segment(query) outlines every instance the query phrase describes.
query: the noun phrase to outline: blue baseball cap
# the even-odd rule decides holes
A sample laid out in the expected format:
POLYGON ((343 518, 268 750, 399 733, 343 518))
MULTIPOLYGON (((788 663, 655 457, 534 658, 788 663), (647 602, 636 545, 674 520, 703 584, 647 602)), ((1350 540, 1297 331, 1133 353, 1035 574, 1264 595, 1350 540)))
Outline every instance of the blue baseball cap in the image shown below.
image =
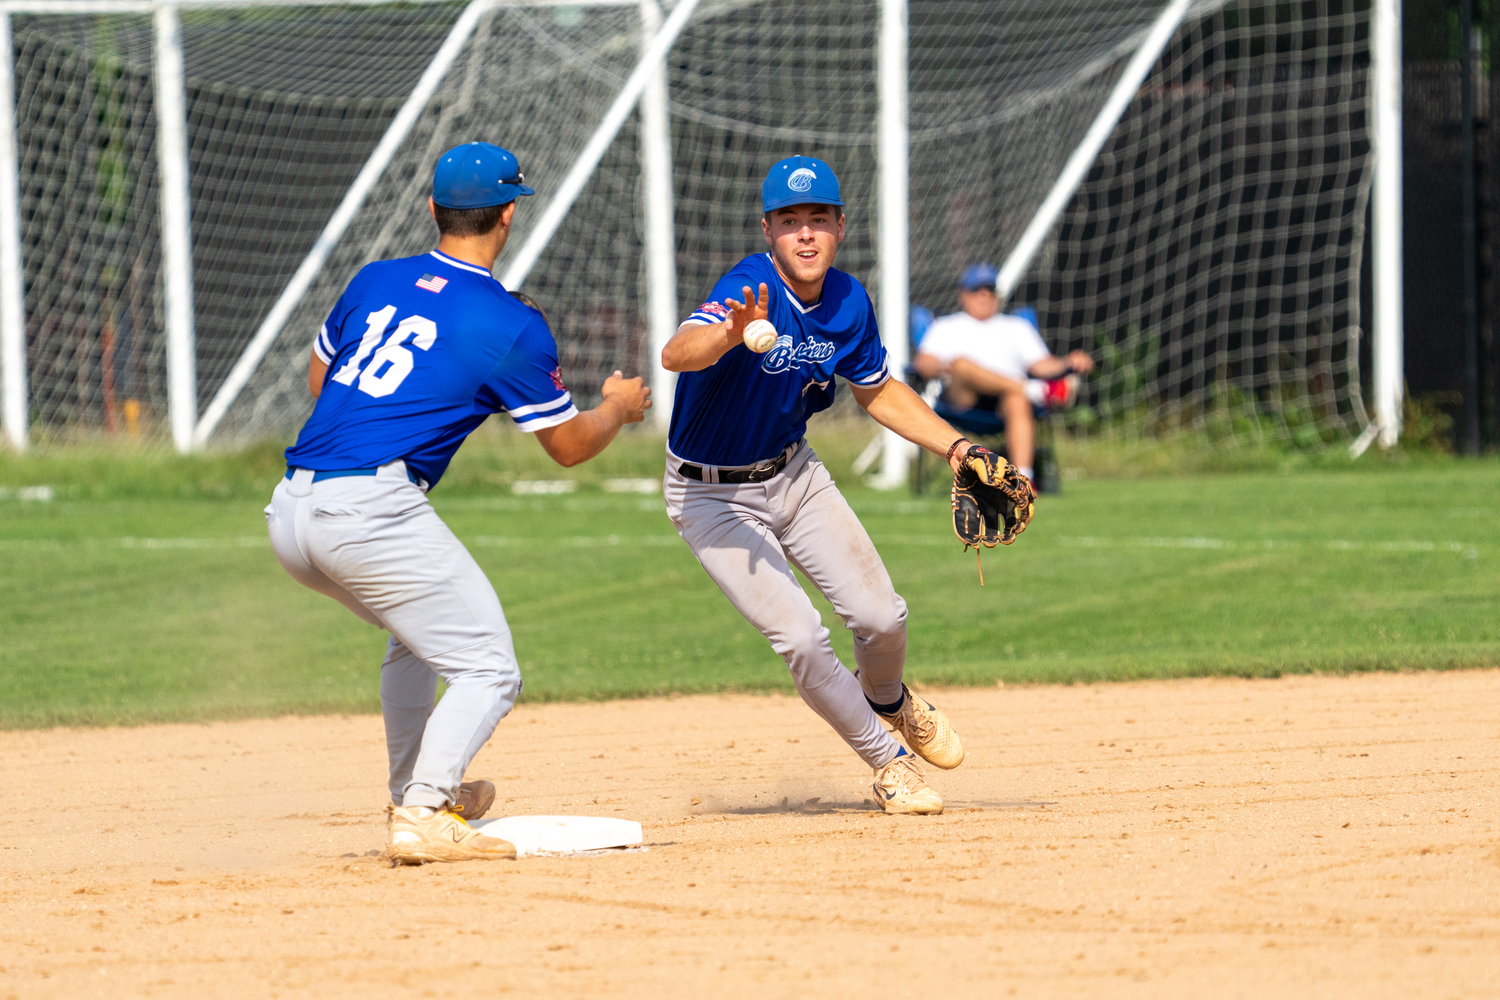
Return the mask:
POLYGON ((971 292, 986 288, 993 290, 997 288, 998 271, 991 264, 982 262, 972 265, 966 269, 959 281, 959 286, 962 290, 971 292))
POLYGON ((472 142, 451 149, 441 156, 434 170, 432 198, 437 205, 452 209, 475 209, 507 204, 517 197, 535 194, 534 190, 522 183, 524 179, 515 156, 507 150, 487 142, 472 142))
POLYGON ((772 166, 762 185, 763 213, 793 205, 815 204, 843 206, 837 177, 827 164, 816 158, 804 156, 792 156, 778 162, 772 166))

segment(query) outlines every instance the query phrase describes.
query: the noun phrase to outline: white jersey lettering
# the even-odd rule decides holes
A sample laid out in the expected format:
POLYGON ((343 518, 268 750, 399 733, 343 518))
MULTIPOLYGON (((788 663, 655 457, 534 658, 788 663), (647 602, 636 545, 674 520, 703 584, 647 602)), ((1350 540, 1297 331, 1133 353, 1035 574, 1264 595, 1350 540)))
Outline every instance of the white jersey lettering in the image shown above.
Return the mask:
POLYGON ((437 327, 433 321, 421 316, 412 316, 402 320, 385 344, 375 354, 370 364, 360 376, 358 389, 368 395, 378 398, 390 395, 397 389, 414 368, 414 356, 402 345, 406 338, 414 334, 413 345, 425 351, 430 350, 437 337, 437 327), (381 370, 388 362, 389 366, 381 370))
POLYGON ((370 312, 367 317, 367 329, 358 346, 356 353, 339 370, 333 377, 333 381, 346 385, 351 385, 358 374, 361 365, 376 347, 397 310, 396 305, 389 305, 379 310, 370 312))

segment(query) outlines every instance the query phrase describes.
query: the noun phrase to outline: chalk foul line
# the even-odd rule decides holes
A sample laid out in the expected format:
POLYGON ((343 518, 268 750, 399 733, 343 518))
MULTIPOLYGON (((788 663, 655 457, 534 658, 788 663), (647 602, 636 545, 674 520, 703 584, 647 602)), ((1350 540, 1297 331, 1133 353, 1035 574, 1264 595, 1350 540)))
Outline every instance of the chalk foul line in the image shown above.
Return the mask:
POLYGON ((1118 538, 1106 536, 1059 536, 1057 540, 1064 545, 1079 547, 1133 547, 1255 551, 1301 549, 1318 549, 1330 551, 1366 551, 1400 553, 1455 553, 1469 559, 1478 559, 1479 545, 1469 542, 1412 540, 1362 541, 1335 539, 1273 539, 1239 540, 1204 537, 1165 537, 1155 536, 1118 538))
MULTIPOLYGON (((1247 552, 1293 550, 1421 554, 1454 554, 1466 559, 1479 559, 1480 547, 1477 543, 1454 541, 1406 540, 1365 541, 1338 539, 1228 539, 1198 536, 1152 536, 1130 537, 1098 536, 1050 536, 1045 539, 1070 548, 1149 548, 1247 552)), ((147 550, 261 549, 269 547, 269 539, 263 535, 211 537, 151 537, 125 536, 108 538, 88 537, 68 539, 0 539, 0 550, 58 549, 68 547, 90 547, 147 550)), ((613 534, 590 536, 508 536, 481 535, 464 538, 465 544, 478 548, 541 547, 674 547, 681 542, 675 532, 631 535, 613 534)), ((878 545, 944 547, 956 544, 955 539, 939 534, 907 535, 880 535, 874 537, 878 545)))

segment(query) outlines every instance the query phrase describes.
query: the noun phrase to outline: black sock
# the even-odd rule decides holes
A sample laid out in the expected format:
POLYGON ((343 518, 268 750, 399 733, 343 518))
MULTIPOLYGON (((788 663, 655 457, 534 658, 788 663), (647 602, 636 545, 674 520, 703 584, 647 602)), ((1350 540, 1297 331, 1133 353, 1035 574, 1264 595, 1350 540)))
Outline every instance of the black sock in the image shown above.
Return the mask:
POLYGON ((905 695, 903 691, 903 696, 894 703, 889 705, 884 705, 878 704, 866 697, 867 702, 876 713, 887 716, 896 714, 901 708, 905 701, 905 695))

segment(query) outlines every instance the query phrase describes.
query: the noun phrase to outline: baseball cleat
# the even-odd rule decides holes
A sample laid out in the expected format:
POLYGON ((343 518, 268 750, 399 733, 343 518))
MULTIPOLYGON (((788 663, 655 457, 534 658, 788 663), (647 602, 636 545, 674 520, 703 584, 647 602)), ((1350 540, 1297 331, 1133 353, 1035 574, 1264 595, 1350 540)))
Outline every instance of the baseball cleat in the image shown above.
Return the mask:
POLYGON ((881 715, 905 740, 911 750, 933 765, 943 769, 957 768, 965 758, 965 751, 959 738, 945 714, 931 703, 913 693, 903 684, 903 700, 901 708, 893 715, 881 715))
POLYGON ((908 753, 895 758, 884 767, 875 771, 873 787, 876 799, 887 814, 905 814, 934 815, 943 812, 943 800, 926 782, 921 766, 914 755, 908 753))
POLYGON ((495 799, 496 791, 494 783, 483 779, 462 783, 459 789, 457 801, 450 807, 450 811, 468 821, 484 817, 495 799))
POLYGON ((518 852, 512 843, 498 838, 487 836, 468 826, 463 818, 447 810, 434 811, 418 807, 400 807, 392 805, 387 807, 388 837, 386 855, 393 865, 474 860, 514 860, 518 852))

